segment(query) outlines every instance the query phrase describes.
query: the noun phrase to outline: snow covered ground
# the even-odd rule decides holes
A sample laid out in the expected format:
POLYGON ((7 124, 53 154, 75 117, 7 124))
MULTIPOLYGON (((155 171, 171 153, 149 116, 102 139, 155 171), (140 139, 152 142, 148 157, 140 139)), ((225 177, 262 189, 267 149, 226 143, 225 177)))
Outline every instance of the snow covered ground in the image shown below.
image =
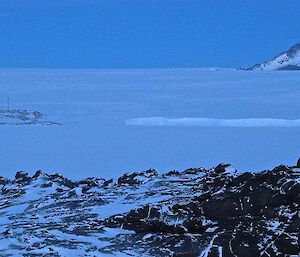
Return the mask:
POLYGON ((77 179, 89 176, 106 177, 116 177, 128 171, 138 171, 149 168, 155 168, 160 171, 202 166, 211 167, 220 162, 230 162, 240 170, 257 170, 273 167, 281 163, 294 164, 300 153, 300 126, 267 125, 262 127, 254 126, 221 126, 220 122, 234 119, 251 120, 258 122, 268 119, 289 121, 300 119, 300 73, 287 71, 273 72, 196 69, 126 70, 18 70, 0 70, 0 108, 2 99, 4 109, 7 97, 11 98, 11 108, 38 111, 46 115, 49 120, 64 124, 60 126, 12 126, 0 125, 0 175, 12 177, 17 170, 26 170, 32 173, 38 169, 50 172, 58 171, 69 177, 77 179), (190 126, 186 124, 182 126, 133 126, 128 123, 131 119, 161 117, 165 120, 209 118, 210 126, 190 126), (211 119, 217 119, 218 123, 215 127, 211 119))

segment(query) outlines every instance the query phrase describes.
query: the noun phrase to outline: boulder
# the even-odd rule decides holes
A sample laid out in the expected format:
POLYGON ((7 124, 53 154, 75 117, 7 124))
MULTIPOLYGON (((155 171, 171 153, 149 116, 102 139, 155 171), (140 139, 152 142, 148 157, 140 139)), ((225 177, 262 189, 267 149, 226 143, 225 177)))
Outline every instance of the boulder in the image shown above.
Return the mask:
POLYGON ((23 171, 18 171, 15 175, 15 182, 18 183, 29 183, 31 179, 31 177, 29 177, 28 173, 23 171))
POLYGON ((194 217, 189 219, 188 219, 183 222, 183 227, 185 227, 187 232, 196 233, 201 233, 205 232, 208 227, 209 226, 203 226, 202 223, 202 219, 199 217, 194 217))
POLYGON ((226 172, 226 167, 227 169, 230 165, 231 164, 227 164, 221 163, 215 167, 214 170, 216 173, 221 173, 226 172))

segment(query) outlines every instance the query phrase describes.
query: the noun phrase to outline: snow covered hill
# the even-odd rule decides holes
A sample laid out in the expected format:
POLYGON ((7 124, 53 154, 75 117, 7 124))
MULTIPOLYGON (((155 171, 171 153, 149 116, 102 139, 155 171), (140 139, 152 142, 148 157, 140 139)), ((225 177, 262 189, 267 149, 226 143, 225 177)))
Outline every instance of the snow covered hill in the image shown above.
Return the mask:
POLYGON ((247 69, 248 70, 300 70, 300 43, 298 43, 288 50, 288 51, 284 52, 278 56, 273 59, 272 60, 257 64, 247 69))
POLYGON ((300 251, 299 241, 300 221, 299 217, 300 209, 300 172, 299 161, 296 167, 280 166, 272 170, 255 173, 239 173, 229 164, 220 164, 213 169, 196 168, 159 174, 153 169, 138 173, 127 173, 115 180, 98 179, 93 177, 75 182, 58 174, 51 175, 38 171, 31 177, 25 172, 17 172, 13 181, 0 176, 0 256, 145 256, 168 257, 166 256, 215 257, 297 256, 300 251))

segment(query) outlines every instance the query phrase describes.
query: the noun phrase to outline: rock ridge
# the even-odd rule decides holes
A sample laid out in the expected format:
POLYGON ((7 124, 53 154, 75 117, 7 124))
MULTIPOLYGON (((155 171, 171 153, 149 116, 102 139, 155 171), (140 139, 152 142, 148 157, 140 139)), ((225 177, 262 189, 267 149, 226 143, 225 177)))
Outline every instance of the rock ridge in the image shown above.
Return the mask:
POLYGON ((38 171, 32 176, 23 171, 17 172, 14 179, 0 178, 0 211, 1 215, 0 228, 0 256, 71 256, 106 256, 104 254, 122 256, 172 256, 231 257, 240 256, 244 257, 269 256, 299 256, 300 250, 300 158, 296 166, 281 165, 273 169, 256 173, 252 172, 239 173, 232 165, 222 163, 211 169, 193 168, 182 171, 172 171, 161 174, 152 169, 141 172, 127 173, 117 179, 104 179, 92 177, 76 181, 69 179, 58 173, 49 174, 38 171))

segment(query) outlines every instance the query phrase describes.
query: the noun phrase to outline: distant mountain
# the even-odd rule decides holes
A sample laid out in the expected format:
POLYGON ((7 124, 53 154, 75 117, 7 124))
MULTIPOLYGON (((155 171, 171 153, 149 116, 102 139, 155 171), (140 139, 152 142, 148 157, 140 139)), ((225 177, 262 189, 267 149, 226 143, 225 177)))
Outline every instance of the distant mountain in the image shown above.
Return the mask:
POLYGON ((298 43, 291 48, 287 51, 284 52, 273 59, 269 61, 263 62, 255 65, 247 69, 248 70, 300 70, 300 43, 298 43))

